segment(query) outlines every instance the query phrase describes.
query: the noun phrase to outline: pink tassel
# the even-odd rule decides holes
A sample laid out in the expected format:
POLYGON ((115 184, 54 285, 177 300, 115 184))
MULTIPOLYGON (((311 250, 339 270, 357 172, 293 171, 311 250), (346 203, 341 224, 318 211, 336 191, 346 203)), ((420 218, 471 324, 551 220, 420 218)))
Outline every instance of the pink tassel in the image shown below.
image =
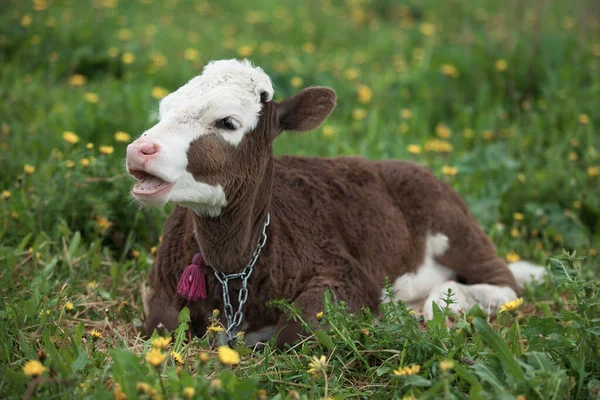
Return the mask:
POLYGON ((186 267, 180 279, 177 289, 178 294, 191 301, 197 301, 201 299, 206 299, 207 295, 205 283, 204 268, 205 264, 201 254, 197 253, 193 258, 192 264, 186 267))

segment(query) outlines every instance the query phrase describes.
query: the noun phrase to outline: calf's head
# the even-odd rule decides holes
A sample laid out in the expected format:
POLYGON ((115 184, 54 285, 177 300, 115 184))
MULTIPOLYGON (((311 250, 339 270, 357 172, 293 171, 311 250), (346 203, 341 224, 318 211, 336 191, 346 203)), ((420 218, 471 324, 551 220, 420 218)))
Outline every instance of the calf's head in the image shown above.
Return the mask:
POLYGON ((170 202, 191 208, 199 215, 217 216, 228 203, 229 199, 239 193, 240 185, 256 185, 272 157, 272 140, 284 130, 304 131, 316 128, 326 119, 335 106, 335 91, 324 87, 309 87, 280 102, 272 102, 274 90, 270 78, 259 67, 253 67, 248 61, 222 60, 209 63, 201 74, 161 100, 159 110, 159 122, 128 146, 126 167, 129 173, 138 180, 132 191, 134 198, 144 205, 163 205, 170 202))

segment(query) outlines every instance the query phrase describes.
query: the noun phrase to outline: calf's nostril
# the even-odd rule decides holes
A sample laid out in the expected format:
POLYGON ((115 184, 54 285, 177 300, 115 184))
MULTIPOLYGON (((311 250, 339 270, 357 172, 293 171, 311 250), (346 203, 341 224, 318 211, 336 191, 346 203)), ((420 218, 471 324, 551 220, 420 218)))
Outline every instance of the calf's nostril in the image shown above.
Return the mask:
POLYGON ((156 153, 157 153, 158 150, 156 145, 154 144, 147 144, 149 145, 145 145, 139 148, 140 153, 141 153, 144 155, 152 155, 156 153))

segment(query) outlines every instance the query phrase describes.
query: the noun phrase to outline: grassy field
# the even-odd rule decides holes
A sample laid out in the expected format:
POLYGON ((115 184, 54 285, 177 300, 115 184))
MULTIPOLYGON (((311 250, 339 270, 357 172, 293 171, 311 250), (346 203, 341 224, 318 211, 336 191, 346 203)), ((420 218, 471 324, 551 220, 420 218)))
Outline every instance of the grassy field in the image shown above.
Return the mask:
MULTIPOLYGON (((600 226, 600 7, 595 1, 451 0, 266 0, 262 1, 110 0, 32 1, 5 0, 0 10, 0 398, 275 398, 360 398, 533 399, 600 398, 600 291, 598 287, 600 226), (322 128, 306 135, 283 135, 276 142, 276 153, 327 156, 358 154, 372 159, 401 158, 422 162, 462 193, 506 260, 528 259, 548 266, 548 280, 526 291, 522 307, 489 320, 477 310, 456 318, 455 327, 445 328, 446 309, 426 326, 400 304, 385 305, 379 322, 369 313, 347 316, 342 305, 327 301, 319 332, 284 353, 269 346, 255 355, 240 347, 241 363, 208 347, 209 337, 184 342, 187 313, 168 350, 156 350, 140 337, 143 315, 138 287, 150 268, 163 223, 170 209, 141 212, 129 199, 132 181, 124 171, 125 146, 156 121, 157 100, 200 72, 207 60, 246 56, 271 74, 279 100, 308 85, 329 85, 338 92, 338 108, 322 128)), ((295 311, 282 301, 274 305, 295 311)))

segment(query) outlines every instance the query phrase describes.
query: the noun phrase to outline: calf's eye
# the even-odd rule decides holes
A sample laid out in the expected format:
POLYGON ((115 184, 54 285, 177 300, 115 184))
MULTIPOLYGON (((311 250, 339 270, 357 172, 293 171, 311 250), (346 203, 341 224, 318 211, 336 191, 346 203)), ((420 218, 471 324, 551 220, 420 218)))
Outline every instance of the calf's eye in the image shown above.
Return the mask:
POLYGON ((237 130, 239 127, 239 123, 231 117, 226 117, 228 118, 224 118, 217 121, 217 127, 221 128, 226 130, 233 131, 237 130))

